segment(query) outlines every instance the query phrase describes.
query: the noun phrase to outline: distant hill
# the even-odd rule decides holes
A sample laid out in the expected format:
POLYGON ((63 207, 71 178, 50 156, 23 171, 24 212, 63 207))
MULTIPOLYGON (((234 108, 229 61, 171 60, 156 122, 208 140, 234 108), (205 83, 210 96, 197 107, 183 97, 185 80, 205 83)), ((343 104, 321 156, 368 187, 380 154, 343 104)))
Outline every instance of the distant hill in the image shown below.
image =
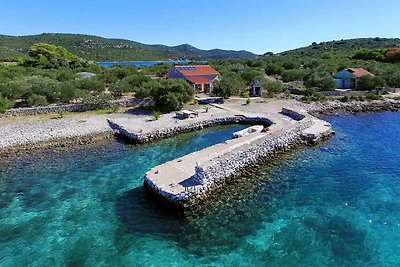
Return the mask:
POLYGON ((17 56, 27 57, 27 50, 32 44, 42 42, 62 46, 79 56, 88 60, 99 61, 123 61, 152 60, 174 60, 178 59, 197 60, 236 58, 252 58, 257 56, 249 51, 238 51, 214 49, 212 50, 202 50, 187 44, 177 46, 153 45, 148 45, 133 41, 122 39, 110 39, 96 36, 76 34, 45 33, 40 35, 18 36, 14 36, 0 35, 0 58, 9 57, 19 57, 17 56))
POLYGON ((327 52, 344 52, 349 53, 354 52, 360 49, 366 48, 370 49, 383 48, 387 48, 400 47, 400 38, 362 38, 342 40, 325 42, 317 43, 315 42, 308 46, 291 50, 286 51, 278 54, 278 55, 291 56, 300 56, 302 55, 307 56, 321 54, 327 52))

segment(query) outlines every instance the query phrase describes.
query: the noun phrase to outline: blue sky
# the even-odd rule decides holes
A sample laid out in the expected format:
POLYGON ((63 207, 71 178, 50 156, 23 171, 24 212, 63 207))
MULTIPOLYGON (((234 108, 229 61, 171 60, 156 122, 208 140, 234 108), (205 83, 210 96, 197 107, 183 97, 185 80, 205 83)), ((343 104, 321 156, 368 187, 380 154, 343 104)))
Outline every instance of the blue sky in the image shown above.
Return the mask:
POLYGON ((0 34, 15 35, 36 34, 46 32, 83 33, 108 37, 129 39, 144 43, 174 45, 188 43, 202 49, 220 48, 224 49, 247 50, 257 53, 263 53, 269 51, 277 52, 308 45, 314 42, 363 37, 399 37, 400 13, 400 0, 394 0, 282 0, 278 1, 260 0, 148 0, 117 0, 113 1, 99 0, 66 0, 62 1, 38 0, 14 0, 10 1, 2 0, 1 4, 0 25, 0 34))

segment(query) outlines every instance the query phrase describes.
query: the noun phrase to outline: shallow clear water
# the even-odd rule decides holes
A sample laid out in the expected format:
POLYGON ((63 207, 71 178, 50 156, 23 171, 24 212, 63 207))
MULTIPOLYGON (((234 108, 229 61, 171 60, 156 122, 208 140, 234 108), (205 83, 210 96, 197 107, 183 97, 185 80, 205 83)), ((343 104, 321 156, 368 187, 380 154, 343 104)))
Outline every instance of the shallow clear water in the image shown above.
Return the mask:
POLYGON ((187 134, 143 146, 132 146, 114 142, 101 147, 22 158, 2 168, 0 175, 0 266, 7 266, 135 266, 393 266, 400 265, 400 141, 400 113, 383 113, 379 114, 346 115, 327 118, 333 125, 338 134, 320 146, 301 149, 272 164, 262 167, 258 174, 245 176, 201 209, 189 214, 184 218, 176 215, 150 198, 142 189, 143 176, 146 170, 160 163, 224 140, 240 127, 224 127, 187 134))

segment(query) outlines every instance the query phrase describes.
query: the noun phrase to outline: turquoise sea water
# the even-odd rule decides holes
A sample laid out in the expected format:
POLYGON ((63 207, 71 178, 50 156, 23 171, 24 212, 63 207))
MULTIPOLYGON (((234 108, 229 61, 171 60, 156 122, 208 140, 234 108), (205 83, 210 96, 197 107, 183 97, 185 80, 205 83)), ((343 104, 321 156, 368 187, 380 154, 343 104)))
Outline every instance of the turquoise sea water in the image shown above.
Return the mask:
POLYGON ((162 162, 226 139, 241 126, 225 127, 182 135, 148 145, 135 146, 114 142, 96 148, 72 150, 67 152, 51 153, 17 159, 10 164, 2 164, 0 175, 0 266, 260 266, 400 266, 400 130, 400 113, 381 113, 327 117, 338 133, 331 140, 317 147, 304 148, 285 156, 281 161, 263 167, 256 175, 245 176, 201 209, 182 217, 174 214, 148 196, 142 188, 143 176, 146 170, 162 162))

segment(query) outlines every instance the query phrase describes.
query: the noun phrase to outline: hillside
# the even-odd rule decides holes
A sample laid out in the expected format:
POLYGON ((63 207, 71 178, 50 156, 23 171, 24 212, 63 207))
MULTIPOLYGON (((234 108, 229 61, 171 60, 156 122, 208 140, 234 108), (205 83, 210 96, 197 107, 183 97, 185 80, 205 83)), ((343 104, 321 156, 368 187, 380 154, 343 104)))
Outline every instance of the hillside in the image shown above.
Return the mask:
POLYGON ((20 36, 12 36, 0 35, 0 58, 21 56, 26 58, 28 49, 32 44, 42 42, 62 46, 79 56, 88 60, 101 61, 125 61, 148 60, 160 60, 177 59, 200 60, 234 58, 241 58, 245 57, 252 58, 257 55, 247 51, 236 51, 215 49, 211 50, 202 50, 186 44, 171 47, 163 45, 148 45, 133 41, 121 39, 111 39, 88 35, 74 34, 63 34, 45 33, 40 35, 20 36))
POLYGON ((317 43, 315 42, 308 46, 287 51, 278 54, 278 55, 289 56, 309 56, 321 54, 326 52, 341 53, 353 53, 360 49, 364 49, 365 48, 370 49, 383 48, 383 49, 387 48, 400 47, 400 38, 380 38, 362 38, 342 40, 325 42, 317 43))

